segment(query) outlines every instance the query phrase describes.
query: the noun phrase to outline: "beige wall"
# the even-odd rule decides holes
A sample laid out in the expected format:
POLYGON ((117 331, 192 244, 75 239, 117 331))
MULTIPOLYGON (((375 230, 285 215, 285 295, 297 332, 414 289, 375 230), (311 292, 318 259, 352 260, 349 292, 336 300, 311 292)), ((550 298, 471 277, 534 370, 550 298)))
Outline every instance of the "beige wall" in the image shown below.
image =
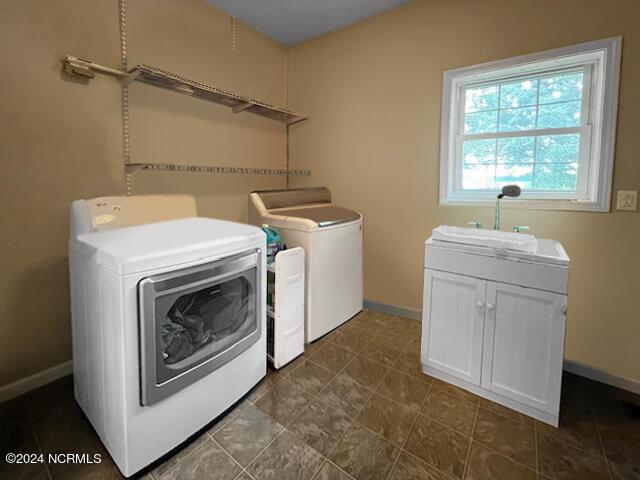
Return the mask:
MULTIPOLYGON (((0 279, 0 386, 71 359, 66 248, 69 204, 73 199, 124 193, 120 85, 116 79, 98 75, 90 84, 62 78, 59 59, 68 53, 114 67, 120 66, 118 1, 97 0, 0 0, 0 159, 2 166, 0 197, 3 207, 0 237, 3 270, 0 279)), ((129 65, 145 63, 274 103, 283 104, 285 92, 285 53, 284 48, 239 24, 236 51, 232 51, 230 19, 206 4, 206 0, 130 0, 127 5, 129 65)), ((234 115, 226 108, 136 83, 130 89, 132 161, 166 162, 240 166, 285 167, 286 131, 281 124, 247 114, 234 115)), ((254 188, 284 187, 284 178, 272 177, 145 173, 134 175, 134 193, 193 193, 203 214, 240 221, 246 219, 246 194, 254 188)))
MULTIPOLYGON (((136 0, 127 2, 127 31, 129 68, 143 62, 196 80, 212 83, 221 88, 278 105, 285 105, 286 68, 285 48, 240 23, 237 27, 235 52, 232 47, 231 19, 210 7, 205 0, 136 0)), ((247 113, 233 114, 228 108, 135 82, 129 89, 132 162, 284 168, 286 164, 286 128, 283 124, 247 113)), ((188 192, 197 196, 199 211, 204 215, 231 220, 247 221, 247 194, 255 189, 285 188, 284 177, 150 172, 137 172, 132 179, 134 194, 188 192)))
MULTIPOLYGON (((633 0, 540 0, 533 2, 506 0, 414 0, 410 5, 290 49, 289 60, 290 106, 313 116, 311 120, 291 128, 290 155, 292 168, 312 168, 311 178, 295 180, 294 185, 328 185, 337 202, 365 212, 365 297, 370 300, 421 309, 423 245, 432 228, 440 224, 462 225, 474 219, 492 225, 492 208, 439 207, 437 200, 442 71, 454 68, 622 34, 624 38, 614 189, 640 189, 640 144, 638 137, 640 110, 640 23, 640 2, 633 0)), ((502 225, 528 224, 538 237, 560 239, 572 258, 565 357, 621 376, 640 380, 640 310, 638 306, 640 261, 640 213, 585 213, 504 209, 502 225)))
POLYGON ((119 83, 110 78, 98 77, 90 85, 61 79, 60 59, 67 53, 74 53, 112 65, 119 65, 118 9, 111 2, 59 1, 53 9, 51 2, 43 0, 1 0, 0 5, 0 160, 2 166, 0 196, 3 205, 0 238, 2 273, 0 277, 0 385, 71 359, 66 247, 69 203, 76 198, 106 194, 120 194, 123 190, 122 144, 119 83))

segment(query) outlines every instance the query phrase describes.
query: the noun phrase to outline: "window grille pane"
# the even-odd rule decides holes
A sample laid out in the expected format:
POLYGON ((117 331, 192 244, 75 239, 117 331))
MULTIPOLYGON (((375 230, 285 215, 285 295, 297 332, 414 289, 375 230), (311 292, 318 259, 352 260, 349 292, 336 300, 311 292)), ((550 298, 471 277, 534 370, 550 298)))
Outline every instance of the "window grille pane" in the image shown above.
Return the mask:
POLYGON ((502 110, 500 112, 499 131, 503 132, 528 130, 536 128, 536 106, 531 107, 526 107, 502 110))
POLYGON ((536 162, 543 163, 578 163, 579 155, 580 134, 564 134, 562 135, 539 136, 537 141, 536 162))
POLYGON ((535 165, 535 171, 533 188, 539 190, 558 190, 571 191, 576 190, 577 182, 578 163, 539 163, 535 165))
POLYGON ((534 161, 534 153, 535 137, 515 137, 511 138, 502 138, 498 140, 498 146, 497 163, 528 163, 534 161))
POLYGON ((572 191, 576 190, 580 139, 580 134, 561 134, 553 135, 501 138, 497 139, 465 140, 463 144, 462 190, 494 190, 508 184, 517 184, 526 190, 545 190, 572 191))
POLYGON ((466 164, 484 164, 488 163, 492 164, 495 163, 496 153, 496 139, 489 139, 487 140, 473 140, 465 141, 463 147, 463 162, 466 164))
POLYGON ((512 184, 517 184, 524 189, 532 189, 534 164, 498 164, 496 168, 496 187, 500 188, 505 185, 512 184))
POLYGON ((578 100, 582 98, 583 80, 583 72, 575 73, 562 75, 541 79, 540 82, 539 103, 542 104, 571 100, 578 100))
MULTIPOLYGON (((517 184, 527 190, 576 191, 577 175, 580 147, 580 133, 565 134, 464 140, 462 150, 462 190, 495 190, 506 184, 517 184)), ((502 132, 515 132, 551 128, 570 128, 580 126, 584 73, 574 72, 543 78, 536 78, 467 89, 465 93, 464 134, 495 134, 500 137, 502 132)))
POLYGON ((489 133, 496 132, 497 128, 497 120, 498 114, 497 110, 473 113, 469 113, 465 115, 465 120, 464 131, 469 134, 480 133, 489 133))
POLYGON ((495 189, 495 164, 487 165, 472 164, 470 165, 463 165, 462 176, 462 189, 467 190, 495 189))
POLYGON ((502 109, 536 105, 537 99, 538 80, 525 80, 518 82, 500 85, 500 108, 502 109))
POLYGON ((498 108, 498 86, 490 86, 488 87, 466 89, 465 98, 465 112, 475 112, 489 110, 494 110, 498 108))
POLYGON ((538 128, 552 128, 575 127, 580 125, 581 115, 581 101, 571 101, 562 103, 548 104, 539 106, 538 119, 538 128))

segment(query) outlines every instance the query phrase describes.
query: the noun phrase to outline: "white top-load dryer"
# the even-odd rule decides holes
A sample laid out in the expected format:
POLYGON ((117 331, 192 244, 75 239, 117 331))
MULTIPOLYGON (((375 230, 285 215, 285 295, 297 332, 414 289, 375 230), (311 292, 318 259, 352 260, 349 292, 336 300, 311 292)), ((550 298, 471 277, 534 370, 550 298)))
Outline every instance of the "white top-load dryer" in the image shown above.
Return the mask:
POLYGON ((73 202, 71 209, 71 235, 69 241, 72 314, 73 366, 75 397, 123 474, 129 477, 176 447, 240 400, 266 373, 265 254, 265 234, 258 228, 244 224, 198 217, 193 199, 185 196, 105 197, 73 202))
POLYGON ((306 296, 305 337, 307 342, 314 341, 337 327, 362 310, 363 304, 363 280, 362 259, 363 237, 363 217, 361 213, 334 205, 331 201, 331 193, 326 187, 315 188, 257 191, 249 195, 249 223, 257 225, 265 224, 277 228, 284 243, 290 247, 301 247, 305 250, 306 296))

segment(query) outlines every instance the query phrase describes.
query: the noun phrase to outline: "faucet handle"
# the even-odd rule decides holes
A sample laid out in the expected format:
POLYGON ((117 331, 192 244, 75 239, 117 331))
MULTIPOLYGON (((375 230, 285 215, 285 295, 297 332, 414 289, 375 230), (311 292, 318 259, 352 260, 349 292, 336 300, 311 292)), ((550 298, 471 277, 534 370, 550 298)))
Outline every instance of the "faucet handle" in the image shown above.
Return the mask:
POLYGON ((525 226, 517 225, 513 227, 513 232, 518 233, 519 233, 523 230, 529 230, 530 228, 529 226, 525 226))
POLYGON ((472 225, 474 228, 479 229, 483 226, 482 225, 479 221, 469 221, 471 222, 467 222, 467 224, 472 225))

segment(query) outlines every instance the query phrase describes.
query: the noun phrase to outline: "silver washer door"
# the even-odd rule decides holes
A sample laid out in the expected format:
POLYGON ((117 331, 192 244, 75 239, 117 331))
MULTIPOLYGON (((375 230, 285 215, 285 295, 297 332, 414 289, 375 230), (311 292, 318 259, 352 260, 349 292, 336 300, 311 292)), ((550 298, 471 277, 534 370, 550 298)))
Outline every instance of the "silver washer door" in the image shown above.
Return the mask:
POLYGON ((254 250, 203 265, 143 279, 138 286, 139 299, 141 387, 141 405, 150 405, 182 389, 225 364, 246 350, 260 338, 262 310, 261 285, 262 279, 260 250, 254 250))

